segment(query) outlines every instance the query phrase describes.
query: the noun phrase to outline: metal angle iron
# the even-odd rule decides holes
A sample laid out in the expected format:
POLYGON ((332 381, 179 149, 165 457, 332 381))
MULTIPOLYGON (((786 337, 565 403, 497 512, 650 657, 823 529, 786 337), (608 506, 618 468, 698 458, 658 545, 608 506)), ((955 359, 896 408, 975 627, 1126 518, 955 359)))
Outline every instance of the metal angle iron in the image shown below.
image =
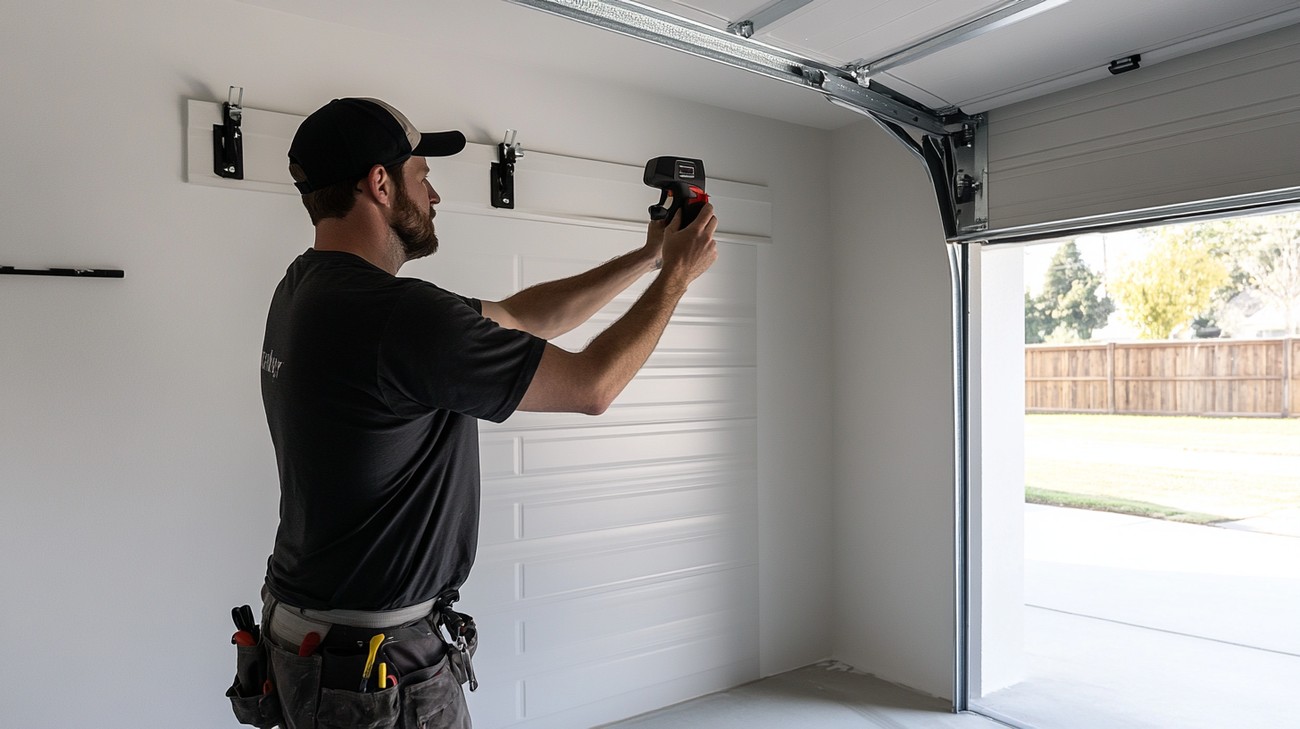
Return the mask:
POLYGON ((860 80, 865 80, 884 71, 913 62, 959 44, 966 42, 992 31, 1007 27, 1064 4, 1070 0, 1011 0, 970 21, 962 23, 887 54, 874 60, 859 59, 848 64, 847 68, 860 80))
MULTIPOLYGON (((513 4, 528 7, 816 91, 833 104, 867 116, 885 126, 898 139, 921 158, 934 186, 947 237, 973 233, 987 228, 987 136, 984 116, 968 116, 957 110, 935 111, 859 74, 856 68, 834 66, 756 41, 740 32, 716 28, 629 0, 505 0, 513 4), (920 133, 923 142, 916 142, 904 127, 920 133)), ((808 3, 780 0, 754 15, 767 23, 808 3)), ((1065 0, 1015 0, 1023 3, 1057 2, 1065 0)))

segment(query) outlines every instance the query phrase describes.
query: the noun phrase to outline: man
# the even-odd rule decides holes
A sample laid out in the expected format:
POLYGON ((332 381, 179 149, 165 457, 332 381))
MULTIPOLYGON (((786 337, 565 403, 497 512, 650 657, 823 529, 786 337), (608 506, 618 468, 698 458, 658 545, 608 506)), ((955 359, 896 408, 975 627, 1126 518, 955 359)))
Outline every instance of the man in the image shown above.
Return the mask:
POLYGON ((315 228, 315 245, 290 265, 271 302, 262 357, 262 390, 281 481, 281 518, 264 590, 263 642, 270 662, 264 696, 276 695, 287 728, 355 722, 378 726, 404 712, 416 713, 421 727, 469 727, 460 684, 472 678, 472 620, 450 609, 473 561, 477 538, 479 495, 477 418, 501 422, 516 410, 603 413, 650 356, 686 287, 716 260, 716 218, 707 204, 693 224, 650 223, 645 246, 574 277, 532 287, 496 303, 463 297, 426 282, 397 275, 404 262, 433 254, 439 247, 433 220, 439 197, 428 181, 427 157, 454 155, 466 144, 460 132, 421 134, 394 108, 374 99, 337 99, 304 119, 290 147, 290 169, 315 228), (658 268, 656 279, 626 314, 576 354, 545 341, 577 327, 635 281, 658 268))

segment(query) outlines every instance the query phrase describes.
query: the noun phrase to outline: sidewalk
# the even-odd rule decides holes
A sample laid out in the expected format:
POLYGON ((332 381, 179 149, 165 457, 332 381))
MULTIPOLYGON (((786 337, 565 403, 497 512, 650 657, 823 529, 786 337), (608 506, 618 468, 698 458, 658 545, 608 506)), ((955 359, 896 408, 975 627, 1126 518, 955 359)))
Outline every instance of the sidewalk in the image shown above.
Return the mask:
POLYGON ((999 713, 1047 729, 1193 727, 1300 727, 1293 698, 1300 671, 1300 538, 1234 528, 1205 527, 1082 510, 1026 505, 1025 641, 1027 681, 979 701, 999 713))

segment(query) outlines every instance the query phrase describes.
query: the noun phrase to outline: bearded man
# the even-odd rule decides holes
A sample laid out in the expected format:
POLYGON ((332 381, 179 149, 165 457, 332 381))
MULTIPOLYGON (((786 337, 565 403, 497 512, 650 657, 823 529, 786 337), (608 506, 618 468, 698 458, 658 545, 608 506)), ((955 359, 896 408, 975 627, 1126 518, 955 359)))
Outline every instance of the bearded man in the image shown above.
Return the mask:
POLYGON ((716 260, 716 219, 710 204, 684 229, 675 220, 649 224, 645 245, 575 277, 533 286, 496 303, 462 296, 422 280, 397 276, 403 263, 436 252, 435 207, 441 200, 429 181, 428 157, 453 156, 466 146, 461 132, 420 133, 401 112, 376 99, 336 99, 304 119, 289 149, 290 170, 315 230, 314 244, 291 264, 271 299, 262 354, 262 395, 280 475, 280 522, 266 574, 261 638, 241 654, 241 672, 230 697, 241 720, 262 726, 279 722, 290 729, 326 725, 469 727, 461 683, 476 684, 470 660, 475 634, 472 619, 450 608, 474 561, 479 517, 478 419, 501 422, 517 410, 601 414, 645 363, 688 286, 716 260), (579 353, 559 349, 546 341, 580 325, 644 274, 658 273, 638 302, 579 353))

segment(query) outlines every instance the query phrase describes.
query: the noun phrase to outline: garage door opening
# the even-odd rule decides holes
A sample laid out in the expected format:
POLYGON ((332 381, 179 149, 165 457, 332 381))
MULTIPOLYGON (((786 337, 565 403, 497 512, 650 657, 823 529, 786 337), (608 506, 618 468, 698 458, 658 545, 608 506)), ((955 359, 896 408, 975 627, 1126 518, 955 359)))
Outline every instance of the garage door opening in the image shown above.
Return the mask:
POLYGON ((1295 721, 1289 696, 1300 675, 1300 624, 1293 619, 1300 592, 1300 213, 1284 213, 1103 234, 978 251, 972 273, 972 380, 979 392, 972 410, 972 616, 971 707, 1015 725, 1065 727, 1272 727, 1295 721))

